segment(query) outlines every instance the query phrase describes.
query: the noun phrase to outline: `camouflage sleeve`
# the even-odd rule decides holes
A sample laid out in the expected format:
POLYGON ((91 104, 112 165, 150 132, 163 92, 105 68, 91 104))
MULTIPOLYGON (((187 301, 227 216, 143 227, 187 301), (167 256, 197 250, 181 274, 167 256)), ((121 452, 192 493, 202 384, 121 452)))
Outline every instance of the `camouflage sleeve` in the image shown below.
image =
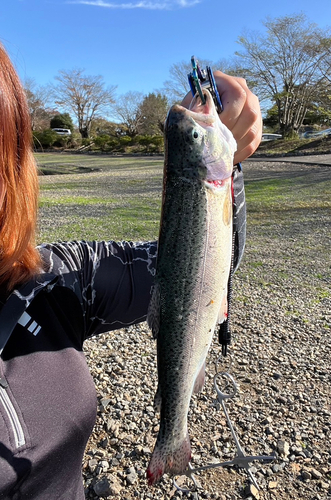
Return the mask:
POLYGON ((41 246, 40 250, 45 264, 46 272, 51 272, 59 276, 59 285, 72 289, 80 301, 85 321, 85 338, 92 335, 116 329, 145 320, 150 297, 150 293, 155 273, 157 242, 141 242, 137 243, 127 242, 94 242, 74 241, 41 246))

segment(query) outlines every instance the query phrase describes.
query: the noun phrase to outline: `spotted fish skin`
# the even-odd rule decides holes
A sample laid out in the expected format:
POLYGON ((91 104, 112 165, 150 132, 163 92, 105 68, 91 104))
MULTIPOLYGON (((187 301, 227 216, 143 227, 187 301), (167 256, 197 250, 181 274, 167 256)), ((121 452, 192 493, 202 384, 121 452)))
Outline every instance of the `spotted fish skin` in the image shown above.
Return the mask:
POLYGON ((165 126, 165 159, 163 197, 155 283, 148 316, 148 322, 157 340, 158 380, 157 400, 160 404, 160 429, 147 472, 149 484, 157 482, 165 472, 179 474, 186 469, 191 456, 191 449, 187 426, 187 416, 192 393, 201 389, 204 379, 204 364, 216 324, 226 318, 226 291, 231 262, 232 238, 232 207, 231 176, 236 145, 232 135, 220 121, 209 93, 205 90, 206 100, 205 106, 196 97, 189 110, 177 105, 171 108, 165 126))

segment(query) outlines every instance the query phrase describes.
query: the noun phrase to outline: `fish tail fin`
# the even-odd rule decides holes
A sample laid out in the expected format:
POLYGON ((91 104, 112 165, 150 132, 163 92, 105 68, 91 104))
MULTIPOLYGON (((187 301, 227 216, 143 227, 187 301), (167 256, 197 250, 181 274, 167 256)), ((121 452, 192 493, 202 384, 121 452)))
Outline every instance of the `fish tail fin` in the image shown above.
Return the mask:
POLYGON ((160 480, 164 473, 181 474, 185 471, 191 458, 191 446, 188 433, 185 438, 179 446, 174 450, 169 450, 169 447, 160 443, 155 446, 147 471, 148 484, 151 486, 160 480))

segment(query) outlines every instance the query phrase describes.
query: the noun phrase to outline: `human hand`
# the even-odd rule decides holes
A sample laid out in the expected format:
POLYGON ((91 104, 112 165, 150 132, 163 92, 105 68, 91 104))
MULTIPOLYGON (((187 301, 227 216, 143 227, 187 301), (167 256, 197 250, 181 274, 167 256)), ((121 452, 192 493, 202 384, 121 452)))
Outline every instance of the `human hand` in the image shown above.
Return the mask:
MULTIPOLYGON (((262 119, 259 102, 257 96, 250 91, 244 79, 239 77, 233 77, 219 71, 215 71, 214 76, 223 106, 223 110, 220 116, 222 123, 224 123, 232 133, 237 143, 237 150, 234 156, 234 164, 241 162, 253 154, 261 142, 262 132, 262 119)), ((188 94, 183 100, 182 105, 188 107, 192 99, 192 94, 188 94)))

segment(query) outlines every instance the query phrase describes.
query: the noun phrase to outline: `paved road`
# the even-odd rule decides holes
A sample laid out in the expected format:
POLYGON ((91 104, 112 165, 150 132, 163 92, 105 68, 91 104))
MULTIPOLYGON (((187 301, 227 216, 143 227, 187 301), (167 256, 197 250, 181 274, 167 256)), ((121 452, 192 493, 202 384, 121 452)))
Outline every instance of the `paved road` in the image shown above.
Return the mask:
POLYGON ((265 161, 280 162, 302 163, 304 164, 312 164, 317 165, 315 164, 323 165, 331 167, 331 154, 323 154, 319 155, 309 155, 295 156, 273 157, 250 157, 247 161, 260 161, 267 162, 265 161))

